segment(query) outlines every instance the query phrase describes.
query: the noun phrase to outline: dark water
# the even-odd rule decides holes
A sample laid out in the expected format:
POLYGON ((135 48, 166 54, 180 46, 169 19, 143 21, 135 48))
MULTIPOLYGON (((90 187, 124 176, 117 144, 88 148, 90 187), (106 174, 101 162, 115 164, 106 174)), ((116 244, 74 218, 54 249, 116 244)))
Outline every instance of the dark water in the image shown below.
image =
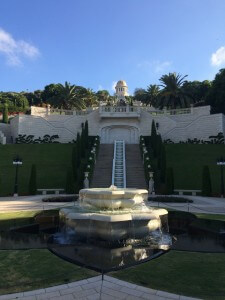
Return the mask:
POLYGON ((48 249, 58 256, 66 260, 98 271, 105 272, 124 268, 145 262, 159 256, 168 251, 168 245, 172 238, 173 242, 169 249, 175 250, 220 253, 225 253, 225 222, 212 220, 198 219, 192 214, 180 212, 170 212, 168 219, 169 231, 170 235, 166 232, 161 232, 157 231, 146 238, 141 240, 136 239, 132 239, 110 243, 102 240, 85 239, 77 237, 73 232, 66 235, 58 230, 58 225, 50 223, 44 226, 39 224, 33 225, 29 225, 9 230, 0 231, 0 249, 6 250, 10 249, 48 249))

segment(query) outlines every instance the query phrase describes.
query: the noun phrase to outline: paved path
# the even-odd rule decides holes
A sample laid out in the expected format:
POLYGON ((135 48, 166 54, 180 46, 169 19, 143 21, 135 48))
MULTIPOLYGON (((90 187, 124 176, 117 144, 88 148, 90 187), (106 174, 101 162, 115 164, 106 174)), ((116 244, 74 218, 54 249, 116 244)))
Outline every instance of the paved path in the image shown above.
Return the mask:
MULTIPOLYGON (((0 197, 0 212, 18 211, 37 210, 44 210, 57 208, 74 205, 73 204, 73 202, 66 202, 68 203, 62 202, 55 203, 47 202, 42 202, 42 199, 48 197, 54 197, 57 195, 38 195, 36 196, 29 196, 9 197, 0 197)), ((59 195, 62 196, 67 196, 65 195, 59 195)))
MULTIPOLYGON (((225 199, 223 198, 208 197, 194 196, 187 196, 183 196, 184 197, 193 200, 193 203, 188 204, 184 203, 161 203, 153 202, 149 201, 149 204, 154 207, 160 206, 161 207, 177 209, 179 210, 200 213, 223 214, 225 214, 225 199)), ((59 203, 42 202, 42 198, 46 198, 46 195, 39 195, 37 196, 32 196, 10 197, 0 197, 0 212, 18 211, 27 210, 44 210, 58 208, 73 205, 73 202, 65 203, 59 203)), ((47 197, 55 197, 55 195, 47 195, 47 197)))
POLYGON ((164 203, 158 202, 160 203, 149 201, 150 205, 154 207, 160 206, 160 207, 177 209, 177 210, 193 212, 198 213, 219 214, 225 214, 225 198, 208 197, 196 196, 188 196, 184 195, 180 196, 174 196, 173 194, 173 197, 180 197, 189 199, 193 201, 194 202, 189 204, 187 203, 164 203))
POLYGON ((27 300, 42 300, 46 299, 59 300, 72 300, 76 299, 89 300, 98 300, 96 299, 109 300, 121 299, 132 300, 142 300, 146 299, 153 300, 172 300, 176 299, 181 300, 193 300, 198 298, 192 298, 188 297, 155 290, 136 285, 107 276, 104 276, 104 281, 101 280, 101 276, 96 276, 96 277, 66 284, 37 290, 13 294, 4 295, 0 296, 0 300, 18 300, 22 299, 27 300))

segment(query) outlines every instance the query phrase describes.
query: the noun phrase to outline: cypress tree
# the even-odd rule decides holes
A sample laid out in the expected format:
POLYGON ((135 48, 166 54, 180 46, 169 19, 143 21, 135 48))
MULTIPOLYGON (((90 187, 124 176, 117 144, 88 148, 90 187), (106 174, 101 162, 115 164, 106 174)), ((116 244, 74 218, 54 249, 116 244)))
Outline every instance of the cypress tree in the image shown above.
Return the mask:
POLYGON ((85 137, 85 132, 84 125, 82 122, 82 130, 80 140, 80 145, 81 157, 84 158, 85 158, 86 153, 86 149, 85 145, 86 147, 85 142, 86 144, 85 137))
POLYGON ((77 159, 78 163, 77 166, 79 166, 81 158, 81 141, 80 134, 78 131, 77 136, 76 142, 77 154, 77 159))
POLYGON ((211 196, 212 194, 211 178, 209 168, 208 166, 204 166, 202 172, 202 195, 205 196, 211 196))
POLYGON ((3 123, 6 123, 7 125, 8 121, 8 107, 7 103, 4 104, 3 113, 3 123))
POLYGON ((74 182, 72 168, 70 168, 67 170, 66 179, 66 187, 65 189, 67 194, 73 194, 74 192, 74 182))
POLYGON ((88 147, 88 138, 89 134, 88 121, 86 121, 85 124, 85 142, 86 150, 88 147))
POLYGON ((160 159, 160 178, 162 183, 165 183, 166 177, 166 154, 165 147, 163 144, 161 148, 160 159))
POLYGON ((37 182, 36 166, 36 165, 33 164, 31 168, 30 178, 29 183, 29 194, 31 195, 35 195, 37 191, 37 184, 36 180, 37 182))
POLYGON ((75 145, 72 150, 72 166, 73 176, 74 182, 77 178, 77 174, 78 164, 78 158, 77 145, 75 145))
MULTIPOLYGON (((157 157, 159 158, 161 153, 162 147, 163 145, 161 135, 157 135, 156 138, 156 148, 155 146, 156 150, 155 148, 156 152, 155 150, 156 154, 156 158, 157 157)), ((158 167, 160 170, 160 161, 158 158, 158 167)))
POLYGON ((174 190, 174 177, 173 168, 169 167, 171 168, 167 168, 166 173, 166 194, 170 194, 169 195, 173 194, 174 190))
POLYGON ((155 123, 154 119, 152 122, 151 129, 151 148, 152 146, 154 153, 155 158, 157 154, 156 151, 157 135, 155 123))

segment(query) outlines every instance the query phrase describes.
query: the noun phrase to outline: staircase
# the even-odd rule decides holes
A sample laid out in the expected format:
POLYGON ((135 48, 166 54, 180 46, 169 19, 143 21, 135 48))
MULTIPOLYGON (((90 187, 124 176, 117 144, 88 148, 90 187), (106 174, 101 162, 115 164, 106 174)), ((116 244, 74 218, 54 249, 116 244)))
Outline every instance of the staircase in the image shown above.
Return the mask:
POLYGON ((110 187, 112 183, 112 169, 114 144, 100 144, 98 156, 93 175, 90 187, 94 188, 103 187, 110 187))
MULTIPOLYGON (((125 144, 126 166, 126 188, 142 188, 146 189, 147 187, 142 160, 140 152, 139 145, 135 144, 125 144)), ((101 187, 108 187, 112 185, 112 171, 114 152, 114 144, 100 144, 98 156, 93 175, 92 180, 90 187, 94 188, 101 187)), ((114 185, 120 187, 119 183, 114 181, 114 185)), ((120 158, 121 153, 118 152, 120 158)))
POLYGON ((114 142, 114 156, 113 160, 112 177, 112 185, 114 185, 118 187, 119 188, 126 188, 126 173, 125 154, 125 143, 123 140, 119 140, 114 142))
POLYGON ((130 188, 141 188, 146 189, 147 187, 142 160, 140 152, 139 145, 135 144, 126 144, 126 179, 127 187, 130 188))

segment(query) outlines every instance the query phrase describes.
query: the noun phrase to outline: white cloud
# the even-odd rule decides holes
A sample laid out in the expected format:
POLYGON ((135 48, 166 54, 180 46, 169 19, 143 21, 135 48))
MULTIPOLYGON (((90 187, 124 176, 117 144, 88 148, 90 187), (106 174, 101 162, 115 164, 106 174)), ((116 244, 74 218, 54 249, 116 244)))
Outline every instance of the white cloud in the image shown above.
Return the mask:
POLYGON ((34 46, 30 44, 23 40, 16 40, 7 32, 0 28, 0 51, 4 56, 5 54, 7 64, 15 66, 19 66, 22 65, 22 58, 25 57, 33 59, 40 55, 39 49, 34 46))
POLYGON ((214 66, 219 66, 225 63, 225 47, 223 46, 221 47, 215 52, 211 55, 211 65, 214 66))
POLYGON ((162 73, 166 71, 172 64, 172 62, 170 61, 164 61, 162 62, 157 60, 155 61, 147 61, 147 60, 138 64, 137 67, 142 69, 157 73, 162 73))
POLYGON ((113 81, 111 87, 112 91, 115 92, 115 88, 117 83, 116 81, 113 81))

